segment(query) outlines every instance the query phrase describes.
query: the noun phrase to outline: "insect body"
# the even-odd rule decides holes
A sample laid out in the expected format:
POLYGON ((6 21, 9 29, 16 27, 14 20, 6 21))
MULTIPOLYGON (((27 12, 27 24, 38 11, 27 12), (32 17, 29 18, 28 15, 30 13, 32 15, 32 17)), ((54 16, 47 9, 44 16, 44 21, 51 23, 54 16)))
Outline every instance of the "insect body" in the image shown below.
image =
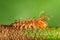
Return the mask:
POLYGON ((20 29, 26 28, 25 29, 31 28, 30 29, 33 27, 35 29, 45 28, 47 26, 47 22, 41 18, 37 19, 36 21, 36 19, 32 20, 20 21, 15 22, 11 25, 15 27, 20 27, 20 29))
POLYGON ((29 29, 33 29, 31 28, 36 29, 45 28, 47 25, 47 23, 44 19, 46 18, 43 18, 47 16, 43 16, 43 15, 37 19, 28 20, 28 19, 24 21, 25 20, 20 21, 20 20, 13 23, 12 26, 16 27, 20 27, 20 29, 24 29, 22 28, 29 29))

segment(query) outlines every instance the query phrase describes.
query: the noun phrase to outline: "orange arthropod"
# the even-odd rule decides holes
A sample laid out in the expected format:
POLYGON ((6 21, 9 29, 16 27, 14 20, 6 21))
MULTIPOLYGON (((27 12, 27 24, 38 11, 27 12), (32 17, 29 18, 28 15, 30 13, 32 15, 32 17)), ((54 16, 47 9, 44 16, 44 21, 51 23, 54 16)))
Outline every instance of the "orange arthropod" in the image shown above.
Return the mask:
POLYGON ((21 30, 24 26, 25 29, 30 28, 31 28, 31 26, 35 29, 43 28, 47 26, 47 22, 46 21, 41 19, 38 19, 36 20, 24 21, 25 22, 21 21, 21 24, 19 21, 14 23, 13 22, 13 26, 18 27, 20 27, 21 30))
POLYGON ((37 19, 34 19, 30 20, 26 19, 26 21, 22 20, 23 21, 18 21, 13 23, 13 26, 18 27, 20 27, 20 29, 26 28, 25 29, 31 28, 30 29, 33 27, 35 29, 45 28, 47 25, 47 23, 44 19, 46 18, 43 18, 47 16, 43 16, 43 15, 37 19))

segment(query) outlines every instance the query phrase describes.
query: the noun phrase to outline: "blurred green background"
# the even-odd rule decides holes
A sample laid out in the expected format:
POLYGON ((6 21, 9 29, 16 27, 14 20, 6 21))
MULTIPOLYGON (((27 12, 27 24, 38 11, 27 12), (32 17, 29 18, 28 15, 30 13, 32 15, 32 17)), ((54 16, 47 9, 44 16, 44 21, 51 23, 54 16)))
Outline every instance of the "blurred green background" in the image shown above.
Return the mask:
POLYGON ((13 22, 15 20, 16 20, 29 17, 30 18, 34 18, 32 17, 38 18, 40 13, 40 12, 44 10, 48 16, 49 16, 50 20, 48 20, 48 25, 51 26, 60 26, 60 0, 0 0, 0 24, 9 24, 13 22))

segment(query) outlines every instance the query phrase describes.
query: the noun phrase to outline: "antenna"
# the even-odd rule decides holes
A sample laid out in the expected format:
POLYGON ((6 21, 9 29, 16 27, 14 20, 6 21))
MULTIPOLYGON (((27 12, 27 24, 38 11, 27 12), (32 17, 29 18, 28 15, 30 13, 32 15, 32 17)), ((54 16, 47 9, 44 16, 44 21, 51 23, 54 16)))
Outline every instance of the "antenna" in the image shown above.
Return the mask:
POLYGON ((41 11, 39 14, 39 18, 42 14, 45 14, 45 11, 41 11))
POLYGON ((40 18, 44 19, 46 14, 45 15, 45 11, 41 11, 39 15, 39 19, 40 18))
POLYGON ((46 19, 50 20, 49 16, 45 14, 47 13, 45 11, 41 11, 39 17, 43 19, 48 18, 46 19))

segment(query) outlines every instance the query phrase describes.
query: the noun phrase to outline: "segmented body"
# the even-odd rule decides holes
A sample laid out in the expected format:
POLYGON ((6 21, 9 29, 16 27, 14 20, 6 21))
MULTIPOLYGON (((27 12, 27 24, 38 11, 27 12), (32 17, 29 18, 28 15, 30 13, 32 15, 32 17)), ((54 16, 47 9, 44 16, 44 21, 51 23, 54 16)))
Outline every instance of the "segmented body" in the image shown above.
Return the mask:
POLYGON ((33 29, 31 28, 36 29, 45 28, 47 26, 47 22, 41 18, 37 19, 36 21, 36 19, 30 20, 23 21, 25 20, 21 21, 17 21, 12 24, 12 27, 20 27, 20 29, 24 29, 22 28, 29 29, 33 29))

